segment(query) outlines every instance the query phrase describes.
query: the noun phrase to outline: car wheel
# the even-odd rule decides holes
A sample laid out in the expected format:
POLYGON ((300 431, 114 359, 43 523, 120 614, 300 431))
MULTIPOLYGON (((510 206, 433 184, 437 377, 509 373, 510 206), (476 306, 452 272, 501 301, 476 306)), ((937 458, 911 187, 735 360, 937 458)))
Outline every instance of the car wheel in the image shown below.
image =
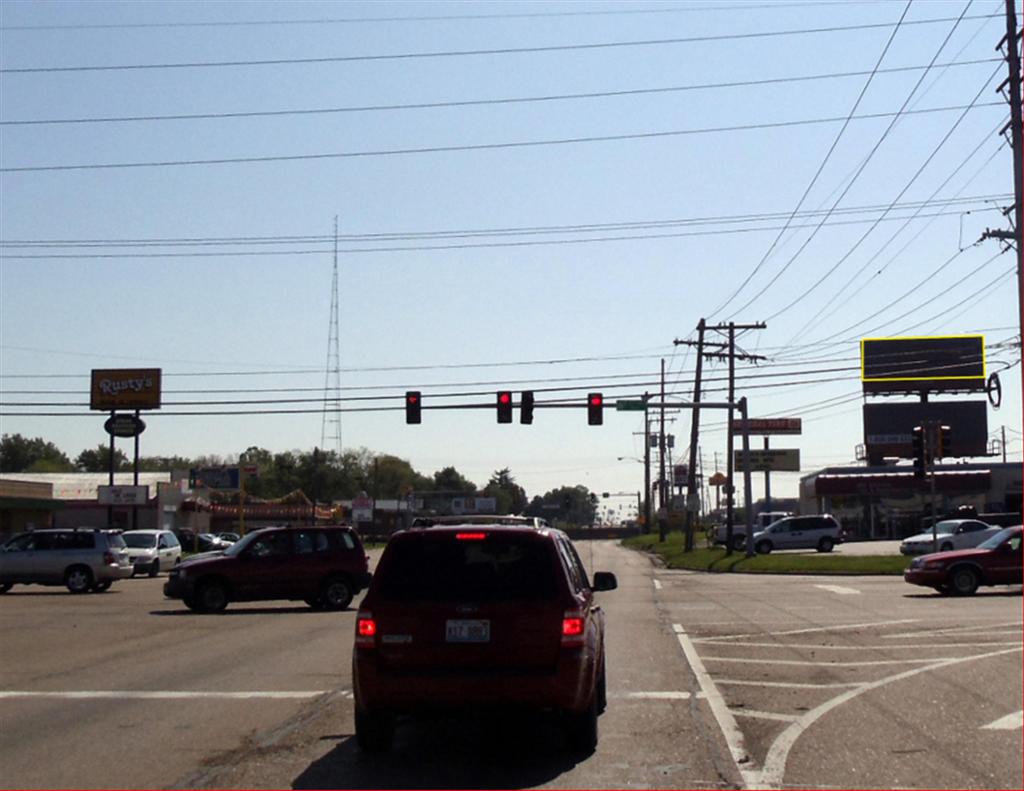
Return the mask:
POLYGON ((388 751, 391 747, 394 739, 395 724, 394 716, 386 712, 378 712, 364 711, 357 708, 355 712, 355 726, 357 741, 361 750, 367 753, 379 753, 388 751))
POLYGON ((772 542, 765 540, 761 540, 763 541, 758 542, 755 548, 756 552, 760 554, 769 554, 772 550, 772 542))
POLYGON ((6 593, 13 587, 13 583, 2 583, 0 586, 0 594, 6 593))
POLYGON ((155 577, 159 574, 160 566, 159 560, 155 560, 151 566, 148 575, 151 578, 155 577))
POLYGON ((741 551, 745 548, 746 542, 746 537, 743 535, 734 535, 733 540, 733 547, 735 551, 741 551))
POLYGON ((963 566, 958 568, 954 568, 951 574, 949 586, 953 594, 965 596, 974 594, 979 586, 980 582, 980 578, 978 572, 974 569, 968 566, 963 566))
POLYGON ((940 547, 940 551, 950 551, 954 549, 954 545, 948 542, 944 542, 940 547))
POLYGON ((831 552, 834 546, 834 540, 830 537, 826 536, 821 538, 816 549, 820 552, 826 553, 831 552))
POLYGON ((210 581, 201 585, 196 594, 195 602, 199 611, 209 613, 215 613, 222 612, 227 606, 229 599, 228 593, 225 587, 222 583, 215 581, 210 581))
POLYGON ((74 566, 67 570, 64 577, 64 582, 70 593, 79 594, 87 592, 93 586, 93 579, 91 571, 86 566, 74 566))
POLYGON ((353 599, 353 592, 351 586, 347 580, 340 576, 335 576, 327 580, 322 589, 321 598, 325 607, 331 610, 343 610, 347 608, 353 599))
POLYGON ((92 592, 99 593, 109 590, 112 585, 112 580, 103 580, 93 584, 90 589, 92 592))
POLYGON ((567 712, 565 723, 565 733, 568 745, 572 752, 578 755, 583 756, 592 754, 596 748, 598 739, 598 710, 596 693, 584 712, 567 712))

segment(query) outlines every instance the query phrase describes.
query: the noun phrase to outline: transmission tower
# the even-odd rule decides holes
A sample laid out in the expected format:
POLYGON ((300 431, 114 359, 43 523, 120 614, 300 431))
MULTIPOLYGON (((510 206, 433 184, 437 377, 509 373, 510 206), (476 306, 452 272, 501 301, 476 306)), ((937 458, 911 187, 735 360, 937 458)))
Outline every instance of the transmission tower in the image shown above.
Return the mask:
POLYGON ((340 460, 342 452, 340 350, 339 345, 338 240, 338 219, 335 215, 334 224, 334 240, 330 319, 327 352, 320 447, 323 451, 334 450, 340 460))

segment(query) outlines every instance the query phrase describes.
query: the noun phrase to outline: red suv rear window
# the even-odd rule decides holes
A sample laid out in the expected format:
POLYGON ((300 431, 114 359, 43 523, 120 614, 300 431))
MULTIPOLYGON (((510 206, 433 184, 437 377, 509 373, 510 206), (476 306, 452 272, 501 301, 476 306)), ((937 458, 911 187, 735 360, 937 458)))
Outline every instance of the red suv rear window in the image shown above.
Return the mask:
POLYGON ((377 593, 382 600, 427 602, 470 601, 534 601, 555 599, 558 593, 556 561, 550 543, 531 536, 492 532, 477 540, 459 540, 453 532, 406 535, 388 546, 377 575, 381 583, 377 593))

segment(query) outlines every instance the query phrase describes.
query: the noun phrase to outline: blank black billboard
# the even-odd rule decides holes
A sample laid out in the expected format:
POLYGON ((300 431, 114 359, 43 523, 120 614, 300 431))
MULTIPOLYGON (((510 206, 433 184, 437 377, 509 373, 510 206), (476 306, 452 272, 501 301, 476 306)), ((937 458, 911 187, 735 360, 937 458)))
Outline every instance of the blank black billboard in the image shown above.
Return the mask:
POLYGON ((986 455, 988 440, 987 417, 987 401, 914 402, 865 404, 863 409, 864 425, 864 440, 869 458, 888 457, 912 458, 912 429, 926 421, 935 420, 950 426, 951 458, 960 458, 986 455))
POLYGON ((861 340, 862 383, 865 392, 874 393, 983 391, 985 383, 984 337, 979 335, 913 338, 870 338, 861 340))

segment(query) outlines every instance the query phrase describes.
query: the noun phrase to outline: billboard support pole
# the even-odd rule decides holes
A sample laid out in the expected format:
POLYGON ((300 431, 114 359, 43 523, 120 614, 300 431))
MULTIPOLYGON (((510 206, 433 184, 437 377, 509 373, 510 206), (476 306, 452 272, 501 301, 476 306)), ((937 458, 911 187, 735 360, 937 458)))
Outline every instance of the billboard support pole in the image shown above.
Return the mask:
MULTIPOLYGON (((136 433, 134 439, 133 483, 134 487, 139 485, 139 465, 140 443, 140 434, 136 433)), ((132 530, 138 529, 138 504, 133 502, 132 511, 132 530)), ((135 410, 135 417, 137 421, 140 419, 140 409, 135 410)), ((159 524, 155 526, 159 527, 159 524)))
MULTIPOLYGON (((115 469, 114 465, 115 449, 115 435, 111 432, 109 443, 108 478, 108 485, 114 486, 114 473, 115 469)), ((112 504, 107 507, 107 527, 113 527, 113 506, 112 504)), ((116 410, 111 410, 110 416, 112 420, 116 415, 116 410)))

